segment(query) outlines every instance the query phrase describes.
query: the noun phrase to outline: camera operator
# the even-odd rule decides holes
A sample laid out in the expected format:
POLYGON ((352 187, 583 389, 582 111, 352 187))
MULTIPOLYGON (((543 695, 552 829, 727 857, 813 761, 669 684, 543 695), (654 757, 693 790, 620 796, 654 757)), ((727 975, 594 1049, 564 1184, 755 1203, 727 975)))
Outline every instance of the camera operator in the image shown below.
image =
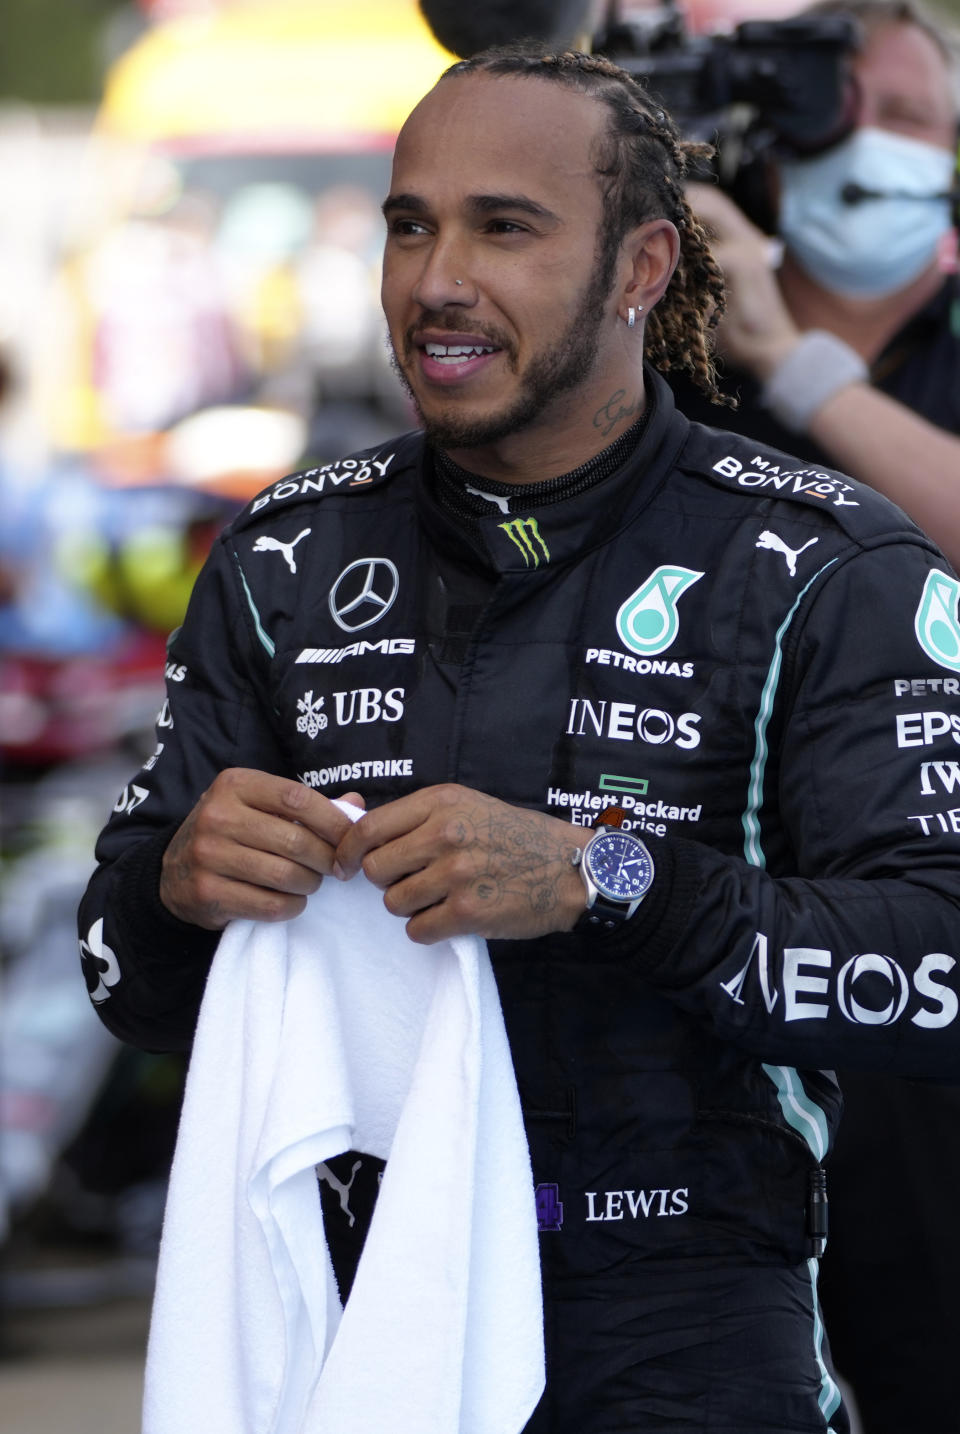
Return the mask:
MULTIPOLYGON (((782 163, 778 173, 782 262, 775 268, 776 247, 717 186, 699 184, 687 190, 697 214, 717 236, 714 251, 724 270, 729 305, 716 335, 727 391, 740 395, 736 412, 709 406, 684 389, 679 401, 687 414, 852 473, 884 492, 929 532, 957 567, 960 554, 960 282, 942 258, 951 223, 949 202, 905 197, 901 191, 940 193, 956 181, 957 103, 949 41, 909 0, 828 0, 806 14, 847 13, 861 22, 864 42, 853 60, 857 105, 855 128, 845 140, 814 158, 782 163), (875 189, 890 195, 882 203, 850 196, 875 189)), ((960 1094, 955 1088, 841 1073, 846 1109, 831 1169, 831 1242, 823 1270, 823 1301, 838 1368, 853 1384, 867 1434, 955 1429, 960 1381, 953 1358, 960 1284, 960 1243, 954 1207, 960 1188, 956 1135, 960 1094)))
POLYGON ((691 202, 716 236, 715 251, 724 269, 729 305, 717 337, 729 391, 740 393, 739 413, 698 405, 697 419, 728 427, 855 475, 890 497, 936 540, 956 567, 960 561, 960 383, 960 287, 944 261, 951 226, 950 203, 943 196, 956 180, 957 99, 950 44, 944 33, 909 0, 826 0, 805 14, 846 14, 861 22, 864 40, 852 63, 856 92, 856 125, 844 141, 813 157, 780 162, 773 181, 778 188, 782 261, 775 267, 778 249, 715 185, 691 186, 691 202))

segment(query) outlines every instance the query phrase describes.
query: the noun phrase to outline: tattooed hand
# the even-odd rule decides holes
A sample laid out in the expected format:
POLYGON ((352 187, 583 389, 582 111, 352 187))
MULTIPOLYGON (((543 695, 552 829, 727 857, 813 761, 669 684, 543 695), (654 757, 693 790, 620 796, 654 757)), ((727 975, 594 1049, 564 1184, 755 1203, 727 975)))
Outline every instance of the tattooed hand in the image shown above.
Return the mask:
POLYGON ((581 876, 571 863, 573 849, 585 846, 591 833, 549 816, 513 806, 462 786, 446 785, 428 788, 368 812, 345 833, 337 848, 334 874, 346 879, 362 868, 369 880, 385 891, 384 903, 393 914, 409 917, 406 930, 413 940, 427 945, 459 934, 518 939, 569 930, 585 908, 586 894, 581 876))
MULTIPOLYGON (((327 799, 298 782, 251 769, 235 768, 221 772, 172 837, 164 855, 160 884, 160 900, 174 916, 195 925, 218 931, 236 917, 280 922, 297 916, 332 866, 334 849, 350 820, 327 799)), ((345 799, 362 806, 362 798, 350 793, 345 799)))

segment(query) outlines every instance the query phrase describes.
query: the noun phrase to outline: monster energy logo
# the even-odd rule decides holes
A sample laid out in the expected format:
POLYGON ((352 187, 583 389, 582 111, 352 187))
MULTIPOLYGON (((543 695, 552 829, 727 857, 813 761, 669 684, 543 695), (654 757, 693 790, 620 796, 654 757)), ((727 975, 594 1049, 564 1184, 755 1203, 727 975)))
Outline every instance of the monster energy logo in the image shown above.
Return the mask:
POLYGON ((519 549, 524 558, 525 566, 539 567, 542 555, 545 562, 550 562, 550 552, 539 530, 537 520, 533 518, 518 518, 498 525, 519 549))
POLYGON ((934 569, 928 575, 915 620, 915 631, 921 647, 938 665, 954 671, 960 671, 960 626, 957 619, 957 607, 960 583, 944 572, 934 569))

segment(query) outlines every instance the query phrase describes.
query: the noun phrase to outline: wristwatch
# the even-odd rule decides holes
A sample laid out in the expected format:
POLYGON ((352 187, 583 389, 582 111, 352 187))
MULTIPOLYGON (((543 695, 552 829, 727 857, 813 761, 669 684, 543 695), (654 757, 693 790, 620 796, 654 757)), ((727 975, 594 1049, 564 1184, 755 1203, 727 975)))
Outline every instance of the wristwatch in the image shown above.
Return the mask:
POLYGON ((577 922, 577 927, 602 925, 613 928, 633 915, 651 887, 655 870, 652 857, 646 845, 637 837, 620 828, 627 814, 622 808, 610 807, 598 818, 593 834, 584 848, 576 851, 572 859, 574 865, 579 867, 587 890, 587 909, 577 922))

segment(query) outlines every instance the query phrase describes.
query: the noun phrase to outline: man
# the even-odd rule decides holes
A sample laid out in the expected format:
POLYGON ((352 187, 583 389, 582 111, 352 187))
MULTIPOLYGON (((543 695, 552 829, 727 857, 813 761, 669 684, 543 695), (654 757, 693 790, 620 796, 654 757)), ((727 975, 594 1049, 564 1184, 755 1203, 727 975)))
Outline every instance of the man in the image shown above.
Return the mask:
POLYGON ((548 1384, 529 1431, 842 1431, 848 1427, 827 1362, 816 1298, 816 1256, 822 1248, 822 1164, 839 1111, 835 1081, 818 1068, 845 1060, 932 1073, 957 1070, 955 966, 960 844, 938 794, 960 725, 956 593, 939 553, 883 501, 845 478, 687 423, 642 355, 692 370, 710 388, 704 318, 721 300, 714 263, 682 193, 688 147, 644 93, 604 59, 492 51, 454 67, 416 109, 400 134, 388 200, 383 299, 395 354, 427 430, 329 468, 298 475, 257 498, 217 545, 172 647, 156 754, 117 804, 80 917, 89 982, 101 1015, 121 1037, 150 1045, 188 1043, 218 930, 235 915, 282 921, 327 877, 349 881, 361 865, 418 943, 471 931, 489 939, 527 1121, 542 1232, 548 1384), (327 798, 352 791, 370 808, 352 828, 327 798), (590 828, 618 812, 620 831, 590 828))
MULTIPOLYGON (((724 413, 681 384, 676 395, 684 412, 800 454, 810 462, 833 462, 890 496, 938 542, 956 567, 960 559, 960 287, 949 263, 950 204, 942 196, 956 180, 957 112, 956 68, 947 35, 908 0, 829 0, 811 13, 847 13, 860 23, 864 39, 851 64, 856 102, 853 133, 824 154, 778 167, 783 263, 770 268, 770 243, 723 194, 707 185, 690 186, 691 202, 719 238, 715 248, 727 278, 728 310, 717 332, 725 370, 725 389, 739 396, 738 410, 724 413), (855 183, 863 190, 900 191, 891 197, 847 202, 844 190, 855 183)), ((853 1385, 867 1434, 898 1434, 907 1427, 952 1428, 960 1395, 960 1377, 950 1351, 960 1332, 956 1295, 960 1272, 960 1234, 954 1214, 960 1183, 956 1138, 960 1092, 954 1087, 841 1071, 846 1112, 830 1173, 833 1237, 824 1268, 824 1306, 839 1369, 853 1385), (908 1238, 889 1238, 893 1228, 910 1233, 908 1238)))
MULTIPOLYGON (((957 177, 958 118, 955 62, 946 36, 909 0, 828 0, 805 13, 849 15, 860 22, 865 38, 852 63, 855 128, 841 143, 814 157, 781 162, 776 169, 783 258, 774 269, 771 243, 716 187, 691 185, 690 200, 717 239, 714 249, 723 266, 729 305, 717 338, 729 380, 723 387, 740 395, 739 412, 722 417, 725 424, 816 461, 835 464, 887 495, 933 536, 956 567, 960 561, 960 383, 960 301, 949 195, 957 177)), ((717 422, 695 399, 685 406, 704 421, 717 422)))

